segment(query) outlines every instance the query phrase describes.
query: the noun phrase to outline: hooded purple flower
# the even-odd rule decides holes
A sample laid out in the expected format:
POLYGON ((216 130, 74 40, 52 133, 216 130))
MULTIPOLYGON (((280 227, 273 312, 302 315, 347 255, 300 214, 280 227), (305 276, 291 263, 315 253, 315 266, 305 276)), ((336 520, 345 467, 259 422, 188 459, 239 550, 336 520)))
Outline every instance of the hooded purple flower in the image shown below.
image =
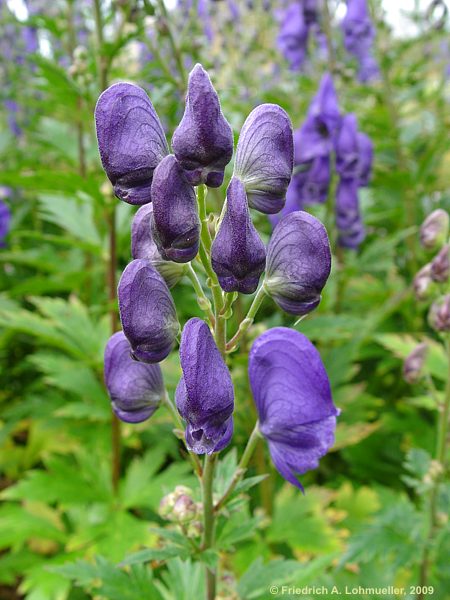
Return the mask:
POLYGON ((428 315, 428 324, 434 329, 439 332, 450 332, 450 294, 442 296, 433 302, 428 315))
POLYGON ((267 331, 255 340, 249 355, 249 378, 253 396, 259 416, 259 428, 262 435, 266 438, 273 463, 283 477, 298 488, 303 489, 296 476, 318 467, 320 458, 326 454, 333 444, 336 425, 336 416, 340 413, 333 404, 328 377, 319 353, 307 338, 298 331, 282 327, 277 327, 267 331))
POLYGON ((303 8, 300 2, 295 2, 287 6, 289 7, 280 14, 280 31, 277 40, 278 49, 288 62, 292 71, 297 71, 301 69, 306 57, 309 28, 306 22, 303 8))
POLYGON ((416 346, 405 359, 403 366, 403 377, 406 382, 410 384, 417 383, 421 379, 426 358, 428 351, 428 347, 426 343, 421 343, 416 346))
POLYGON ((184 172, 180 164, 173 155, 168 155, 161 162, 155 170, 151 190, 153 205, 152 234, 159 251, 164 259, 180 263, 185 263, 194 259, 198 252, 200 232, 200 220, 198 215, 197 202, 194 189, 185 178, 184 172))
POLYGON ((153 218, 153 205, 150 203, 140 207, 136 213, 132 222, 131 233, 131 252, 133 259, 147 259, 163 278, 170 289, 181 279, 185 271, 185 265, 170 261, 164 260, 159 252, 152 235, 151 226, 151 222, 153 218))
POLYGON ((266 256, 265 247, 256 230, 251 220, 244 186, 240 180, 233 178, 227 190, 226 211, 212 246, 211 252, 212 266, 218 276, 221 287, 227 292, 235 291, 250 294, 254 292, 258 285, 260 276, 264 269, 266 256))
POLYGON ((117 197, 131 204, 142 205, 151 201, 151 186, 154 170, 159 163, 169 152, 164 132, 156 112, 145 91, 140 87, 127 83, 119 83, 113 85, 101 94, 98 100, 95 111, 96 129, 100 154, 104 170, 114 187, 114 191, 117 197))
POLYGON ((292 175, 293 163, 293 134, 290 120, 286 112, 279 105, 269 104, 262 104, 253 110, 247 118, 242 128, 237 147, 234 171, 234 175, 244 183, 250 207, 267 214, 273 214, 278 212, 284 207, 286 192, 292 175))
POLYGON ((361 218, 359 206, 358 189, 358 185, 356 180, 348 179, 341 179, 336 194, 336 225, 339 231, 338 242, 341 247, 353 249, 357 249, 365 238, 365 230, 361 218))
POLYGON ((431 276, 434 282, 443 283, 447 282, 449 277, 450 263, 450 255, 449 257, 450 248, 449 244, 445 244, 439 252, 434 258, 431 263, 431 276))
POLYGON ((331 268, 331 252, 327 232, 321 222, 311 215, 302 211, 297 211, 289 214, 281 220, 275 228, 269 243, 267 252, 266 273, 264 285, 268 293, 282 309, 291 314, 300 315, 305 315, 317 307, 321 299, 321 293, 329 276, 331 268))
POLYGON ((218 452, 227 446, 231 439, 233 428, 234 393, 231 377, 226 365, 205 322, 197 318, 192 318, 186 324, 183 330, 180 348, 180 358, 183 374, 176 390, 176 404, 180 414, 187 424, 186 431, 186 442, 189 449, 198 454, 218 452))
POLYGON ((378 67, 376 62, 372 55, 372 45, 375 33, 368 9, 367 0, 348 0, 346 15, 341 24, 344 35, 344 45, 348 52, 356 57, 359 63, 359 79, 363 82, 368 81, 378 75, 378 67))
POLYGON ((199 63, 191 71, 189 78, 185 112, 181 121, 174 133, 172 140, 173 152, 183 168, 187 179, 191 185, 198 185, 205 182, 209 187, 219 187, 223 181, 225 168, 232 158, 233 150, 233 133, 221 110, 219 99, 207 73, 199 63))
POLYGON ((319 156, 313 160, 309 167, 302 172, 301 176, 303 180, 300 192, 302 204, 323 203, 327 200, 330 182, 331 178, 330 159, 329 155, 325 156, 319 156))
POLYGON ((6 204, 0 200, 0 248, 5 246, 5 239, 10 229, 11 215, 10 210, 7 204, 6 204))
POLYGON ((117 332, 109 340, 105 349, 104 364, 104 374, 105 382, 111 401, 113 410, 120 420, 130 423, 139 423, 149 418, 157 409, 164 395, 164 385, 160 366, 156 364, 145 364, 132 359, 130 345, 123 332, 117 332))
POLYGON ((137 259, 128 264, 122 274, 118 287, 118 295, 120 316, 124 333, 130 343, 134 358, 143 362, 150 363, 159 362, 166 358, 172 349, 179 330, 175 306, 167 286, 160 274, 152 267, 149 261, 142 259, 137 259))
POLYGON ((341 126, 336 143, 336 170, 341 177, 347 179, 356 179, 360 185, 367 185, 370 177, 373 154, 372 144, 369 138, 364 134, 358 132, 357 125, 357 120, 355 114, 348 114, 343 117, 341 126))
POLYGON ((436 249, 440 244, 444 243, 447 239, 449 231, 449 216, 448 212, 442 209, 437 209, 430 213, 422 224, 420 230, 420 241, 422 246, 427 249, 430 250, 436 249))

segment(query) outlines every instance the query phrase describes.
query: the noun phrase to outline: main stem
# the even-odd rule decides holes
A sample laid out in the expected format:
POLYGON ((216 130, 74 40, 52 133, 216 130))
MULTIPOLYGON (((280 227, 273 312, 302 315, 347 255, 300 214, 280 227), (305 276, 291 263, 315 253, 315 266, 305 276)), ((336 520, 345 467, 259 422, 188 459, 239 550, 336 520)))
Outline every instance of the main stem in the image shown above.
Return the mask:
POLYGON ((438 521, 437 517, 438 509, 438 497, 441 474, 446 472, 446 464, 447 442, 450 411, 450 335, 447 335, 446 344, 448 366, 448 370, 444 404, 439 414, 436 451, 436 459, 441 467, 441 472, 436 475, 430 497, 429 510, 429 529, 422 558, 420 569, 419 588, 419 592, 417 595, 417 600, 423 600, 424 596, 423 588, 426 587, 429 575, 429 569, 431 565, 430 556, 433 542, 438 529, 438 521))
MULTIPOLYGON (((214 528, 215 524, 213 500, 213 489, 214 471, 217 454, 212 454, 205 457, 204 469, 202 481, 202 494, 204 521, 203 520, 204 530, 203 535, 202 550, 206 550, 214 546, 214 528)), ((206 567, 206 593, 207 600, 214 600, 216 595, 216 572, 214 568, 206 567)))
MULTIPOLYGON (((115 207, 112 203, 107 209, 108 236, 109 254, 107 266, 107 276, 108 296, 110 323, 110 329, 112 334, 116 332, 118 328, 118 324, 117 313, 115 305, 116 297, 116 277, 117 259, 116 236, 116 214, 115 207)), ((94 9, 96 32, 99 88, 102 93, 108 87, 108 62, 103 53, 104 44, 103 25, 100 0, 94 0, 94 9)), ((117 492, 120 476, 120 459, 121 431, 120 421, 112 411, 111 422, 112 466, 111 473, 111 478, 113 490, 117 492)))

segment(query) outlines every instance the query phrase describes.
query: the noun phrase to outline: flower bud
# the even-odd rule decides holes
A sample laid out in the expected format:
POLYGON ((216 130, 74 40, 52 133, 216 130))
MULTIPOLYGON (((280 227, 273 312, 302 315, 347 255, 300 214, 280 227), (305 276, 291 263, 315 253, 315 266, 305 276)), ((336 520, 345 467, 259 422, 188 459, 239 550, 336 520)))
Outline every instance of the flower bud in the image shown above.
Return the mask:
POLYGON ((197 506, 193 499, 188 495, 184 494, 179 496, 175 502, 172 513, 177 521, 184 523, 191 521, 197 516, 197 506))
POLYGON ((293 163, 293 134, 291 122, 287 114, 280 106, 273 104, 262 104, 253 110, 246 120, 242 128, 237 146, 234 175, 242 181, 245 187, 250 207, 267 214, 273 214, 278 212, 284 207, 286 192, 292 175, 293 163))
POLYGON ((173 346, 179 330, 175 306, 167 286, 163 279, 147 260, 137 259, 128 264, 121 276, 118 287, 118 297, 120 314, 123 330, 131 346, 134 358, 143 362, 152 363, 160 362, 167 357, 173 346))
POLYGON ((164 260, 159 252, 152 235, 151 226, 153 211, 153 204, 142 205, 136 213, 132 222, 131 233, 131 252, 133 259, 147 259, 163 278, 169 288, 175 286, 185 273, 186 265, 164 260))
POLYGON ((450 294, 447 294, 439 298, 432 304, 428 316, 428 320, 430 327, 439 332, 446 332, 450 331, 450 294))
POLYGON ((222 113, 218 96, 211 82, 208 74, 201 65, 197 64, 190 73, 189 77, 185 111, 182 119, 172 138, 172 146, 174 154, 184 170, 187 179, 191 185, 198 185, 204 183, 210 187, 219 187, 223 181, 225 168, 232 158, 233 150, 233 136, 232 129, 222 113))
POLYGON ((264 269, 266 256, 265 247, 254 226, 250 217, 244 185, 239 179, 233 178, 227 190, 226 211, 212 246, 211 252, 212 266, 218 277, 220 285, 226 292, 238 292, 250 294, 254 292, 258 285, 260 276, 264 269))
POLYGON ((200 226, 195 191, 185 178, 182 168, 173 155, 169 155, 162 160, 155 171, 151 190, 153 205, 152 231, 155 242, 162 257, 166 260, 170 260, 179 263, 185 263, 194 259, 199 250, 200 226))
POLYGON ((298 331, 282 327, 278 327, 266 331, 254 342, 250 352, 248 372, 251 389, 259 417, 259 430, 268 443, 271 457, 276 468, 285 479, 297 487, 302 488, 297 476, 317 467, 321 457, 325 455, 333 444, 336 425, 336 416, 340 413, 333 404, 328 377, 319 353, 309 340, 298 331))
POLYGON ((450 249, 448 244, 445 244, 440 251, 432 261, 431 264, 431 276, 433 280, 438 283, 444 283, 448 281, 450 266, 450 262, 449 253, 450 249))
POLYGON ((413 282, 413 287, 415 296, 417 300, 422 301, 429 299, 432 295, 435 288, 435 285, 432 279, 431 274, 431 262, 422 267, 419 271, 415 276, 413 282))
POLYGON ((159 365, 146 364, 135 361, 131 356, 131 347, 123 332, 117 332, 109 340, 105 349, 104 364, 104 379, 111 401, 114 413, 123 421, 130 423, 139 423, 149 418, 157 409, 164 395, 164 387, 162 375, 159 365))
POLYGON ((403 365, 403 377, 406 382, 410 384, 417 383, 421 379, 428 348, 427 344, 421 343, 414 348, 406 358, 403 365))
POLYGON ((131 204, 140 205, 151 202, 151 186, 154 170, 163 157, 169 152, 163 128, 156 112, 145 91, 140 87, 127 83, 119 83, 111 86, 101 94, 96 105, 95 114, 97 138, 103 168, 114 187, 114 191, 117 197, 131 204))
POLYGON ((449 216, 446 210, 441 209, 437 209, 427 216, 420 229, 420 241, 423 247, 427 249, 432 250, 443 244, 447 241, 449 230, 449 216))
POLYGON ((230 374, 226 365, 205 322, 197 318, 192 318, 186 324, 183 330, 180 348, 180 360, 183 373, 176 390, 176 403, 179 413, 186 422, 186 443, 189 449, 198 454, 218 452, 227 446, 230 441, 233 431, 234 392, 230 374))
POLYGON ((203 532, 203 525, 201 521, 194 521, 188 524, 187 533, 188 537, 196 538, 201 536, 203 532))
POLYGON ((291 314, 304 315, 316 308, 321 298, 321 292, 329 276, 331 268, 331 252, 327 232, 321 222, 311 215, 302 211, 296 211, 289 214, 280 221, 275 228, 269 243, 267 253, 265 287, 268 293, 282 309, 291 314))

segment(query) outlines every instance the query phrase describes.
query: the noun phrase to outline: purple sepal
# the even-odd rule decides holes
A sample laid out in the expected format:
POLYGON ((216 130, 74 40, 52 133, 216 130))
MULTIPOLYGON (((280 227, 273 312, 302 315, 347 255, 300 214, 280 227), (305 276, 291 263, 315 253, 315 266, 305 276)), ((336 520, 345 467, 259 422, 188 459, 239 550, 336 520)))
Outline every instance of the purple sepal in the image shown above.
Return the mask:
POLYGON ((233 136, 232 129, 222 113, 218 96, 211 82, 208 74, 201 65, 197 64, 190 73, 189 78, 185 112, 181 121, 174 133, 172 140, 173 151, 185 172, 186 179, 194 186, 204 183, 210 187, 219 187, 223 181, 225 168, 232 158, 233 150, 233 136))
POLYGON ((104 361, 104 378, 113 409, 118 418, 129 423, 139 423, 149 418, 159 406, 164 394, 164 385, 161 370, 159 364, 144 364, 133 359, 131 355, 131 347, 123 332, 117 332, 109 340, 105 348, 104 361))
POLYGON ((186 422, 186 442, 190 450, 197 454, 211 453, 220 451, 230 442, 233 431, 234 390, 230 374, 206 323, 199 318, 192 318, 186 324, 182 333, 180 349, 180 360, 183 373, 176 390, 176 403, 179 413, 186 422))
POLYGON ((298 488, 303 489, 296 477, 318 467, 319 459, 324 456, 333 445, 336 425, 336 417, 340 412, 333 404, 330 386, 327 374, 318 351, 304 335, 295 330, 282 327, 278 327, 269 330, 258 337, 253 344, 249 357, 249 378, 253 396, 259 417, 259 428, 262 435, 266 438, 274 465, 283 477, 298 488))
POLYGON ((280 307, 287 312, 296 315, 303 315, 309 313, 320 303, 322 290, 329 276, 331 268, 331 252, 327 233, 325 228, 320 221, 308 213, 301 211, 296 211, 290 213, 279 222, 275 228, 269 243, 267 253, 265 284, 266 290, 280 307))
POLYGON ((137 259, 128 264, 121 276, 118 287, 118 295, 120 315, 123 330, 132 348, 133 356, 138 360, 149 363, 159 362, 166 358, 172 349, 179 330, 175 306, 165 281, 152 265, 146 259, 137 259))
POLYGON ((264 270, 266 254, 265 247, 254 226, 250 217, 244 185, 239 179, 233 178, 227 190, 226 211, 212 246, 211 252, 212 266, 218 277, 221 288, 227 292, 239 292, 247 294, 253 293, 257 288, 261 274, 264 270))
POLYGON ((194 259, 198 252, 200 233, 200 220, 198 215, 197 202, 194 188, 189 184, 184 175, 184 171, 174 155, 169 155, 162 160, 155 171, 151 190, 153 205, 152 231, 155 242, 161 255, 165 259, 180 263, 185 263, 194 259))
POLYGON ((116 83, 101 94, 96 105, 95 116, 98 144, 103 167, 114 188, 117 197, 130 204, 141 205, 151 201, 151 185, 154 170, 163 157, 169 152, 164 132, 156 112, 145 91, 140 87, 127 83, 116 83))

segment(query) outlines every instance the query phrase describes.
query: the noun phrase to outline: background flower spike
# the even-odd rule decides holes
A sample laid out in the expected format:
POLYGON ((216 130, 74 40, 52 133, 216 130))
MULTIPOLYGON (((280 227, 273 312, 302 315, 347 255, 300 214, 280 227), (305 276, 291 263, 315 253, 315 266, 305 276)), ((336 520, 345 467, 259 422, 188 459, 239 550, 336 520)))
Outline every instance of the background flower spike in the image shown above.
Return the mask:
POLYGON ((95 109, 96 130, 100 154, 103 167, 114 188, 115 195, 129 204, 142 205, 151 201, 151 185, 154 170, 158 164, 169 152, 163 128, 156 112, 145 91, 136 85, 125 83, 119 83, 111 86, 100 96, 95 109))
POLYGON ((134 358, 143 362, 152 363, 159 362, 166 358, 172 349, 179 330, 175 307, 169 289, 161 276, 147 260, 139 259, 132 261, 125 269, 119 282, 118 291, 119 309, 123 330, 131 346, 134 358))
POLYGON ((298 331, 278 326, 265 332, 254 341, 249 357, 249 377, 251 389, 259 417, 259 430, 267 441, 272 460, 279 473, 288 481, 303 490, 296 476, 318 467, 319 459, 325 455, 334 443, 334 435, 338 410, 333 404, 328 377, 319 353, 310 341, 298 331))
POLYGON ((147 259, 160 274, 164 279, 168 287, 171 288, 177 284, 184 274, 186 270, 186 265, 165 260, 160 253, 153 238, 151 228, 151 224, 153 217, 153 203, 142 205, 136 213, 132 222, 131 231, 131 252, 133 259, 147 259))
POLYGON ((180 348, 180 360, 183 373, 176 390, 176 404, 180 414, 187 424, 186 431, 186 442, 190 450, 198 454, 218 452, 227 446, 231 439, 233 431, 234 389, 229 371, 217 347, 210 331, 206 323, 199 318, 193 318, 188 321, 183 329, 180 348))
POLYGON ((284 207, 287 188, 291 179, 293 167, 293 134, 291 122, 286 112, 279 105, 269 104, 262 104, 253 110, 245 121, 241 131, 237 147, 234 175, 242 181, 245 187, 250 207, 267 214, 275 214, 284 207))
POLYGON ((227 190, 226 211, 212 246, 211 255, 213 268, 217 275, 222 289, 228 292, 239 292, 249 294, 253 293, 257 288, 261 274, 264 270, 266 254, 265 247, 254 226, 250 217, 244 185, 239 179, 233 177, 227 190))
POLYGON ((296 211, 290 213, 281 220, 275 228, 268 246, 266 267, 265 286, 267 291, 282 309, 291 314, 298 315, 305 315, 317 307, 321 298, 321 292, 329 276, 331 268, 331 252, 327 233, 325 228, 320 221, 308 213, 301 211, 296 211))
POLYGON ((152 230, 155 242, 163 258, 181 263, 189 262, 197 255, 199 247, 200 227, 195 191, 185 178, 183 170, 180 164, 172 154, 162 160, 155 171, 152 186, 153 211, 152 230))
POLYGON ((120 420, 130 423, 139 423, 148 419, 157 410, 164 396, 164 386, 161 370, 159 364, 147 364, 134 360, 131 355, 131 347, 123 332, 117 332, 109 340, 105 348, 104 361, 104 379, 111 400, 113 411, 120 420))
POLYGON ((232 129, 222 113, 218 96, 211 82, 208 74, 201 65, 197 64, 190 73, 189 77, 185 111, 183 117, 172 138, 172 144, 173 152, 183 168, 187 179, 193 185, 205 184, 211 187, 219 187, 223 181, 225 168, 232 158, 233 150, 233 136, 232 129))

